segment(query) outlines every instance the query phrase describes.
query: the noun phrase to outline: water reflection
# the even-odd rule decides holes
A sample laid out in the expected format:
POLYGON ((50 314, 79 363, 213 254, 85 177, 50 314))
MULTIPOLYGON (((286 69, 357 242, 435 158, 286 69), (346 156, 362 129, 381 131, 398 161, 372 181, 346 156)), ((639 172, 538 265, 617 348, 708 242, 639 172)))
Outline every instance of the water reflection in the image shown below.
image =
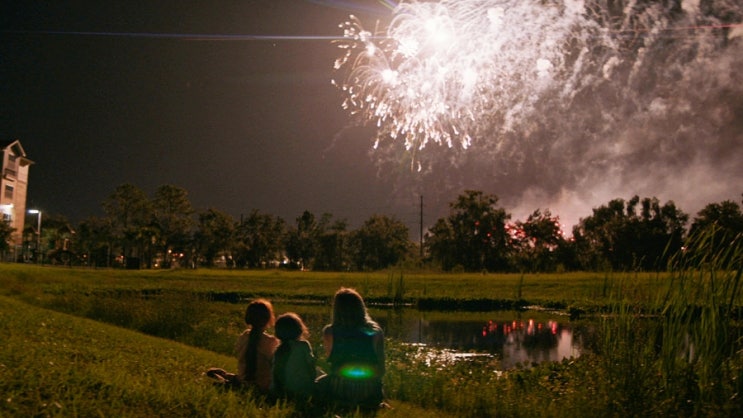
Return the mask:
POLYGON ((580 345, 574 340, 572 328, 561 321, 560 317, 539 319, 503 319, 507 314, 513 318, 524 313, 504 312, 472 314, 468 313, 466 319, 459 313, 437 314, 435 319, 428 319, 419 311, 409 310, 401 313, 389 313, 378 318, 385 328, 388 336, 402 342, 420 344, 441 349, 453 350, 462 353, 487 353, 500 359, 500 367, 505 369, 514 367, 518 363, 530 364, 534 362, 555 361, 580 356, 580 345), (500 318, 493 318, 495 313, 500 318), (478 315, 481 319, 474 319, 478 315))
MULTIPOLYGON (((494 358, 498 360, 500 369, 513 368, 517 363, 527 364, 560 360, 581 355, 582 345, 579 330, 574 330, 566 317, 535 312, 483 312, 479 313, 443 312, 423 312, 413 309, 389 309, 371 308, 370 313, 383 327, 388 338, 417 346, 422 350, 433 347, 440 355, 446 357, 445 361, 480 360, 490 361, 494 358)), ((302 315, 313 334, 319 335, 323 326, 330 321, 331 312, 330 307, 291 305, 278 306, 277 312, 292 310, 302 315)))

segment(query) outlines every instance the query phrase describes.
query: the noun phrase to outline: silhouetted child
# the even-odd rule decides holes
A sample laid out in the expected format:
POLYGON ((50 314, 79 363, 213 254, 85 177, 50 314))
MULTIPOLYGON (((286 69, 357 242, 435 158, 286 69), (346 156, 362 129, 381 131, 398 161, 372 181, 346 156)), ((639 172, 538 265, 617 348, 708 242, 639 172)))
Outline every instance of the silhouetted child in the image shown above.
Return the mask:
POLYGON ((316 361, 310 343, 306 340, 310 333, 298 314, 291 312, 280 315, 277 319, 275 325, 276 335, 281 342, 274 355, 273 371, 272 392, 279 396, 287 396, 294 399, 307 400, 314 395, 314 382, 317 376, 316 361))
POLYGON ((348 288, 340 288, 334 296, 332 322, 323 329, 323 340, 328 361, 331 367, 330 371, 326 377, 318 379, 318 390, 327 401, 345 407, 369 409, 385 407, 382 383, 385 370, 384 334, 381 328, 369 315, 362 297, 356 290, 348 288))
POLYGON ((248 305, 245 315, 245 322, 248 327, 238 338, 236 345, 236 349, 238 361, 238 374, 229 373, 222 369, 214 368, 208 370, 206 375, 229 386, 254 387, 264 393, 268 393, 271 383, 271 371, 273 355, 280 342, 277 338, 266 333, 266 330, 272 326, 275 320, 273 308, 270 302, 264 299, 257 299, 248 305))

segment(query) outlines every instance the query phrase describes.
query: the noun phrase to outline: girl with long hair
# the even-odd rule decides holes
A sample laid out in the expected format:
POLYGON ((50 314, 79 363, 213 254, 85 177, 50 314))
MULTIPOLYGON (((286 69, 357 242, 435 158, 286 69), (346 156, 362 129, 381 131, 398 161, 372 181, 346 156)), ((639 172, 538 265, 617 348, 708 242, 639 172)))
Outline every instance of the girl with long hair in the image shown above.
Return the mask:
POLYGON ((356 290, 349 288, 339 288, 334 297, 332 322, 323 329, 323 342, 328 361, 331 367, 328 376, 319 382, 326 398, 330 401, 343 406, 369 408, 377 408, 384 405, 383 398, 382 379, 385 373, 384 332, 379 325, 370 317, 362 297, 356 290))
POLYGON ((246 309, 244 320, 247 327, 238 338, 236 344, 236 349, 238 361, 238 371, 237 375, 227 372, 222 369, 212 368, 207 371, 207 376, 232 386, 252 386, 265 394, 270 390, 272 359, 276 349, 279 344, 279 340, 265 331, 274 324, 275 318, 272 304, 267 299, 258 299, 251 302, 246 309))

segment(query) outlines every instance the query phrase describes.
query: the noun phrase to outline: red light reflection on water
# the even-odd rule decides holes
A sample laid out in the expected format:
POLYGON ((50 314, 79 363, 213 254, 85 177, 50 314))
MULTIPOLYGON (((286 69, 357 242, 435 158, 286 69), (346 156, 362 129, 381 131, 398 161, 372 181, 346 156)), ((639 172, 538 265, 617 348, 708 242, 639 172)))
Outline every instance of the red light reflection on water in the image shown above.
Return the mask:
MULTIPOLYGON (((558 322, 550 320, 545 323, 539 322, 535 322, 532 318, 527 321, 513 321, 510 323, 505 323, 500 326, 501 334, 508 335, 517 332, 521 332, 527 335, 534 335, 542 331, 547 327, 552 335, 557 335, 558 331, 558 322)), ((487 324, 482 329, 482 336, 484 337, 498 332, 499 326, 496 322, 489 320, 487 324)))

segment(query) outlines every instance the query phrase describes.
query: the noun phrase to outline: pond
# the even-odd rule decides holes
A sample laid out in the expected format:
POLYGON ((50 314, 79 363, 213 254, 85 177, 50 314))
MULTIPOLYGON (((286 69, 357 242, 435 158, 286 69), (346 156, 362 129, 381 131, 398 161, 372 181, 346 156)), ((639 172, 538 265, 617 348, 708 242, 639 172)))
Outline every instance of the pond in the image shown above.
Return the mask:
MULTIPOLYGON (((571 325, 567 316, 558 314, 539 311, 448 312, 426 312, 411 308, 394 309, 370 307, 370 314, 383 328, 388 339, 424 348, 432 348, 445 354, 449 361, 481 359, 486 360, 497 359, 501 369, 509 369, 520 363, 528 364, 579 357, 584 348, 582 332, 571 325)), ((276 304, 276 313, 294 311, 301 315, 314 335, 320 335, 323 326, 330 321, 332 307, 288 304, 276 304)))

